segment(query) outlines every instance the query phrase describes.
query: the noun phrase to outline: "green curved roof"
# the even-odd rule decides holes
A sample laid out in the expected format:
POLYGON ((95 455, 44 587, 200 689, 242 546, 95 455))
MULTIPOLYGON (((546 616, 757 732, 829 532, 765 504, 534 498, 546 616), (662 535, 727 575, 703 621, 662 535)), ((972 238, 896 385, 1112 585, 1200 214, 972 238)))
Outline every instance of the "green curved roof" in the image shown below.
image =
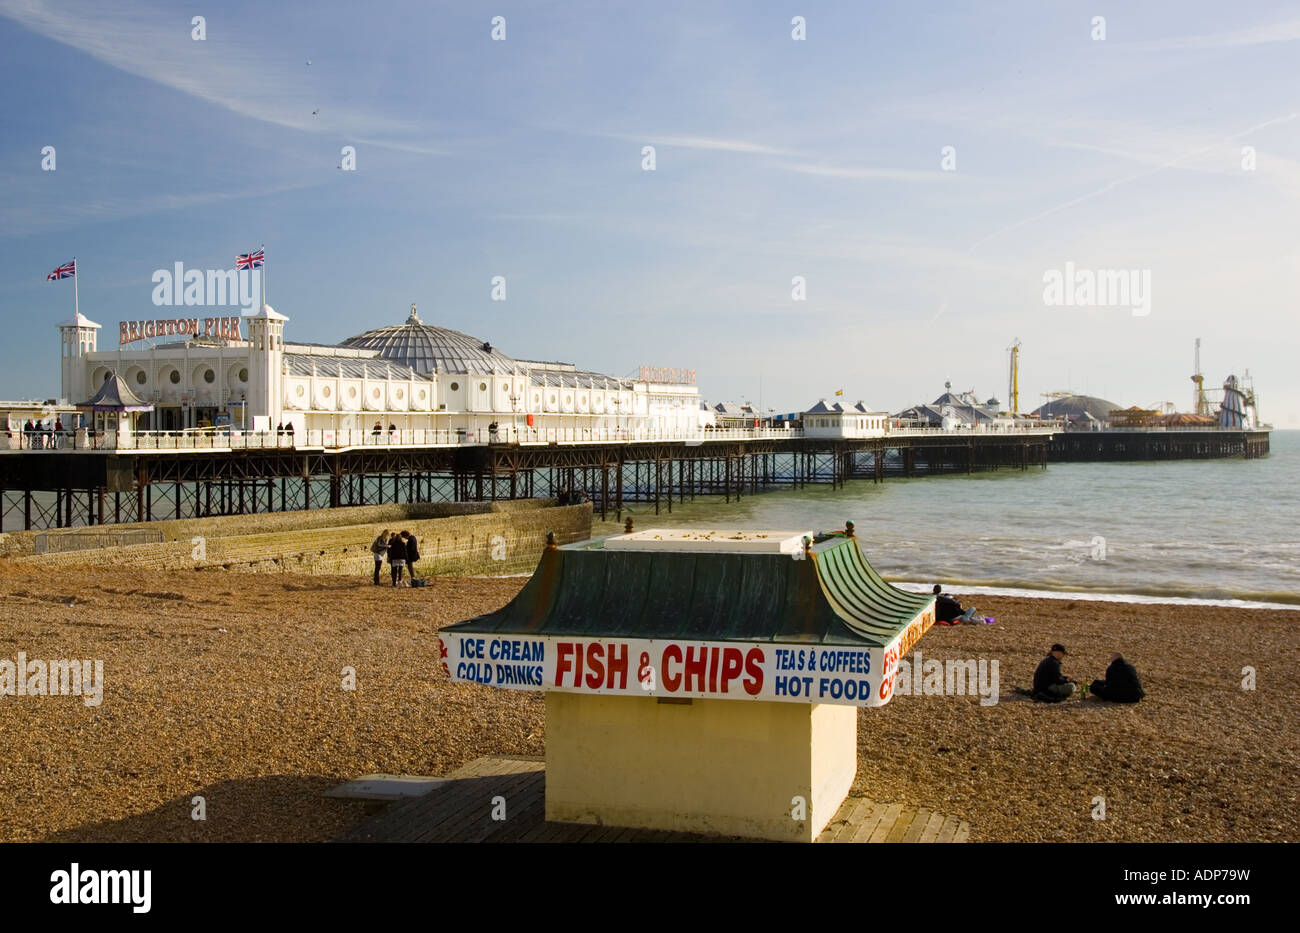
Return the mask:
POLYGON ((613 550, 592 542, 545 550, 535 574, 511 603, 496 612, 447 627, 447 632, 754 642, 781 642, 884 647, 935 603, 933 596, 903 592, 884 581, 868 562, 855 538, 839 536, 813 546, 809 560, 773 553, 613 550))

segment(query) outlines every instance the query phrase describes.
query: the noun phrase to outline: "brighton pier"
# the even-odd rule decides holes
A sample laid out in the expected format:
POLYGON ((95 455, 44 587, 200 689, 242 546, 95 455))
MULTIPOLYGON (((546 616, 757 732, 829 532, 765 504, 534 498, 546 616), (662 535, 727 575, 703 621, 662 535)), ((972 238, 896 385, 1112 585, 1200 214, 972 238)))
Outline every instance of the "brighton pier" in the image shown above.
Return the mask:
POLYGON ((598 516, 619 518, 632 502, 661 511, 698 496, 737 498, 772 489, 987 470, 1044 468, 1057 459, 1126 459, 1265 454, 1268 433, 1237 429, 1116 435, 1069 431, 1063 422, 1001 416, 992 408, 965 424, 942 407, 932 422, 821 401, 802 414, 773 417, 731 405, 703 406, 692 371, 643 366, 637 376, 615 377, 561 363, 510 357, 487 341, 421 321, 413 304, 406 322, 369 331, 334 345, 287 342, 284 335, 287 318, 264 305, 252 314, 211 337, 152 321, 154 333, 190 338, 137 348, 130 329, 114 351, 97 348, 99 325, 80 314, 61 325, 61 399, 10 412, 0 456, 0 532, 408 502, 460 502, 526 498, 590 500, 598 516))
POLYGON ((352 445, 332 447, 271 432, 236 439, 247 444, 183 449, 11 451, 0 457, 0 532, 383 503, 543 498, 582 493, 602 519, 611 513, 620 518, 628 502, 671 512, 673 504, 707 494, 736 498, 766 490, 818 484, 837 486, 852 480, 1046 466, 1050 429, 1028 429, 1000 434, 920 430, 862 439, 809 438, 796 429, 714 429, 678 439, 526 440, 503 442, 359 434, 352 445))

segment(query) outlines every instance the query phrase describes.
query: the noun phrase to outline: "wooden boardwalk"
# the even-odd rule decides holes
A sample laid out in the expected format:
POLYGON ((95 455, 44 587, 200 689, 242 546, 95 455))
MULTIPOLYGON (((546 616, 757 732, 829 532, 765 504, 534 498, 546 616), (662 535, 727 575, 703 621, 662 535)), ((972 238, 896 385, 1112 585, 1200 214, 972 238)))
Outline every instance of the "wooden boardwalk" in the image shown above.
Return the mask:
MULTIPOLYGON (((396 802, 335 840, 339 842, 432 842, 437 843, 506 842, 566 843, 571 842, 623 843, 666 842, 749 842, 745 838, 595 825, 545 822, 544 817, 545 764, 542 758, 488 756, 474 760, 448 776, 449 782, 422 796, 396 802), (497 796, 504 799, 507 819, 492 820, 493 801, 497 796)), ((969 836, 969 823, 923 808, 913 809, 897 804, 880 804, 863 797, 848 797, 817 842, 965 842, 969 836)))

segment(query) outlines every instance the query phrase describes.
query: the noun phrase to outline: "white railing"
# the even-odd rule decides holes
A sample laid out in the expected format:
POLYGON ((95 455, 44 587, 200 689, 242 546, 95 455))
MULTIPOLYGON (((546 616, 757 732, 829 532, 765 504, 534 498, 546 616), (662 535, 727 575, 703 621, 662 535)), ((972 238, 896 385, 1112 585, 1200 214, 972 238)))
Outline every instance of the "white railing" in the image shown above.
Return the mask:
MULTIPOLYGON (((495 444, 522 445, 638 443, 664 441, 700 445, 712 442, 812 437, 831 440, 912 437, 1022 436, 1061 433, 1057 424, 1009 427, 980 425, 949 431, 930 426, 889 427, 884 434, 849 437, 832 434, 807 434, 799 428, 711 428, 688 432, 659 432, 645 429, 559 428, 501 426, 494 432, 487 429, 399 429, 378 431, 361 429, 312 429, 304 432, 276 431, 248 431, 235 428, 137 432, 120 436, 113 432, 91 432, 85 429, 33 438, 18 432, 0 433, 0 449, 64 451, 123 450, 148 451, 278 449, 333 449, 367 447, 450 447, 495 444)), ((1204 429, 1167 428, 1172 431, 1204 429)))
POLYGON ((1074 429, 1064 432, 1071 436, 1079 436, 1095 434, 1133 433, 1213 433, 1217 432, 1236 433, 1255 430, 1269 430, 1265 428, 1225 427, 1217 425, 1207 426, 1185 426, 1113 427, 1102 430, 1074 429))
POLYGON ((1057 423, 1036 422, 1032 424, 1018 424, 1014 426, 989 424, 962 425, 952 430, 944 430, 941 426, 915 425, 887 428, 887 437, 926 436, 1007 436, 1045 435, 1062 432, 1062 427, 1057 423))

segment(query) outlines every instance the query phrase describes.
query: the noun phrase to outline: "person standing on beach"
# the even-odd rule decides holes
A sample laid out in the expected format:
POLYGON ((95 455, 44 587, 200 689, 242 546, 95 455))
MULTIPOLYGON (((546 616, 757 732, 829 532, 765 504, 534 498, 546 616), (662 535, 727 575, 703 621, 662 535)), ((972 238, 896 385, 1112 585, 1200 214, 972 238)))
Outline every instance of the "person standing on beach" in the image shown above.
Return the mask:
POLYGON ((1062 702, 1073 694, 1077 681, 1072 677, 1063 674, 1061 670, 1061 661, 1067 653, 1062 643, 1052 644, 1050 652, 1039 664, 1035 672, 1033 682, 1033 699, 1042 702, 1062 702))
POLYGON ((374 572, 373 581, 374 585, 379 585, 380 581, 380 573, 384 559, 388 550, 388 543, 389 531, 386 529, 379 534, 371 546, 371 550, 374 561, 374 572))
POLYGON ((413 580, 416 578, 415 568, 415 564, 420 558, 418 547, 418 541, 415 535, 407 531, 402 531, 401 536, 405 542, 406 565, 409 577, 413 580))
POLYGON ((1104 680, 1095 680, 1089 688, 1090 692, 1100 699, 1123 703, 1137 703, 1145 696, 1135 667, 1126 661, 1119 652, 1111 654, 1111 662, 1106 671, 1104 680))
POLYGON ((389 540, 387 552, 390 568, 392 586, 397 587, 402 578, 405 562, 406 548, 405 543, 399 534, 393 534, 389 540))

